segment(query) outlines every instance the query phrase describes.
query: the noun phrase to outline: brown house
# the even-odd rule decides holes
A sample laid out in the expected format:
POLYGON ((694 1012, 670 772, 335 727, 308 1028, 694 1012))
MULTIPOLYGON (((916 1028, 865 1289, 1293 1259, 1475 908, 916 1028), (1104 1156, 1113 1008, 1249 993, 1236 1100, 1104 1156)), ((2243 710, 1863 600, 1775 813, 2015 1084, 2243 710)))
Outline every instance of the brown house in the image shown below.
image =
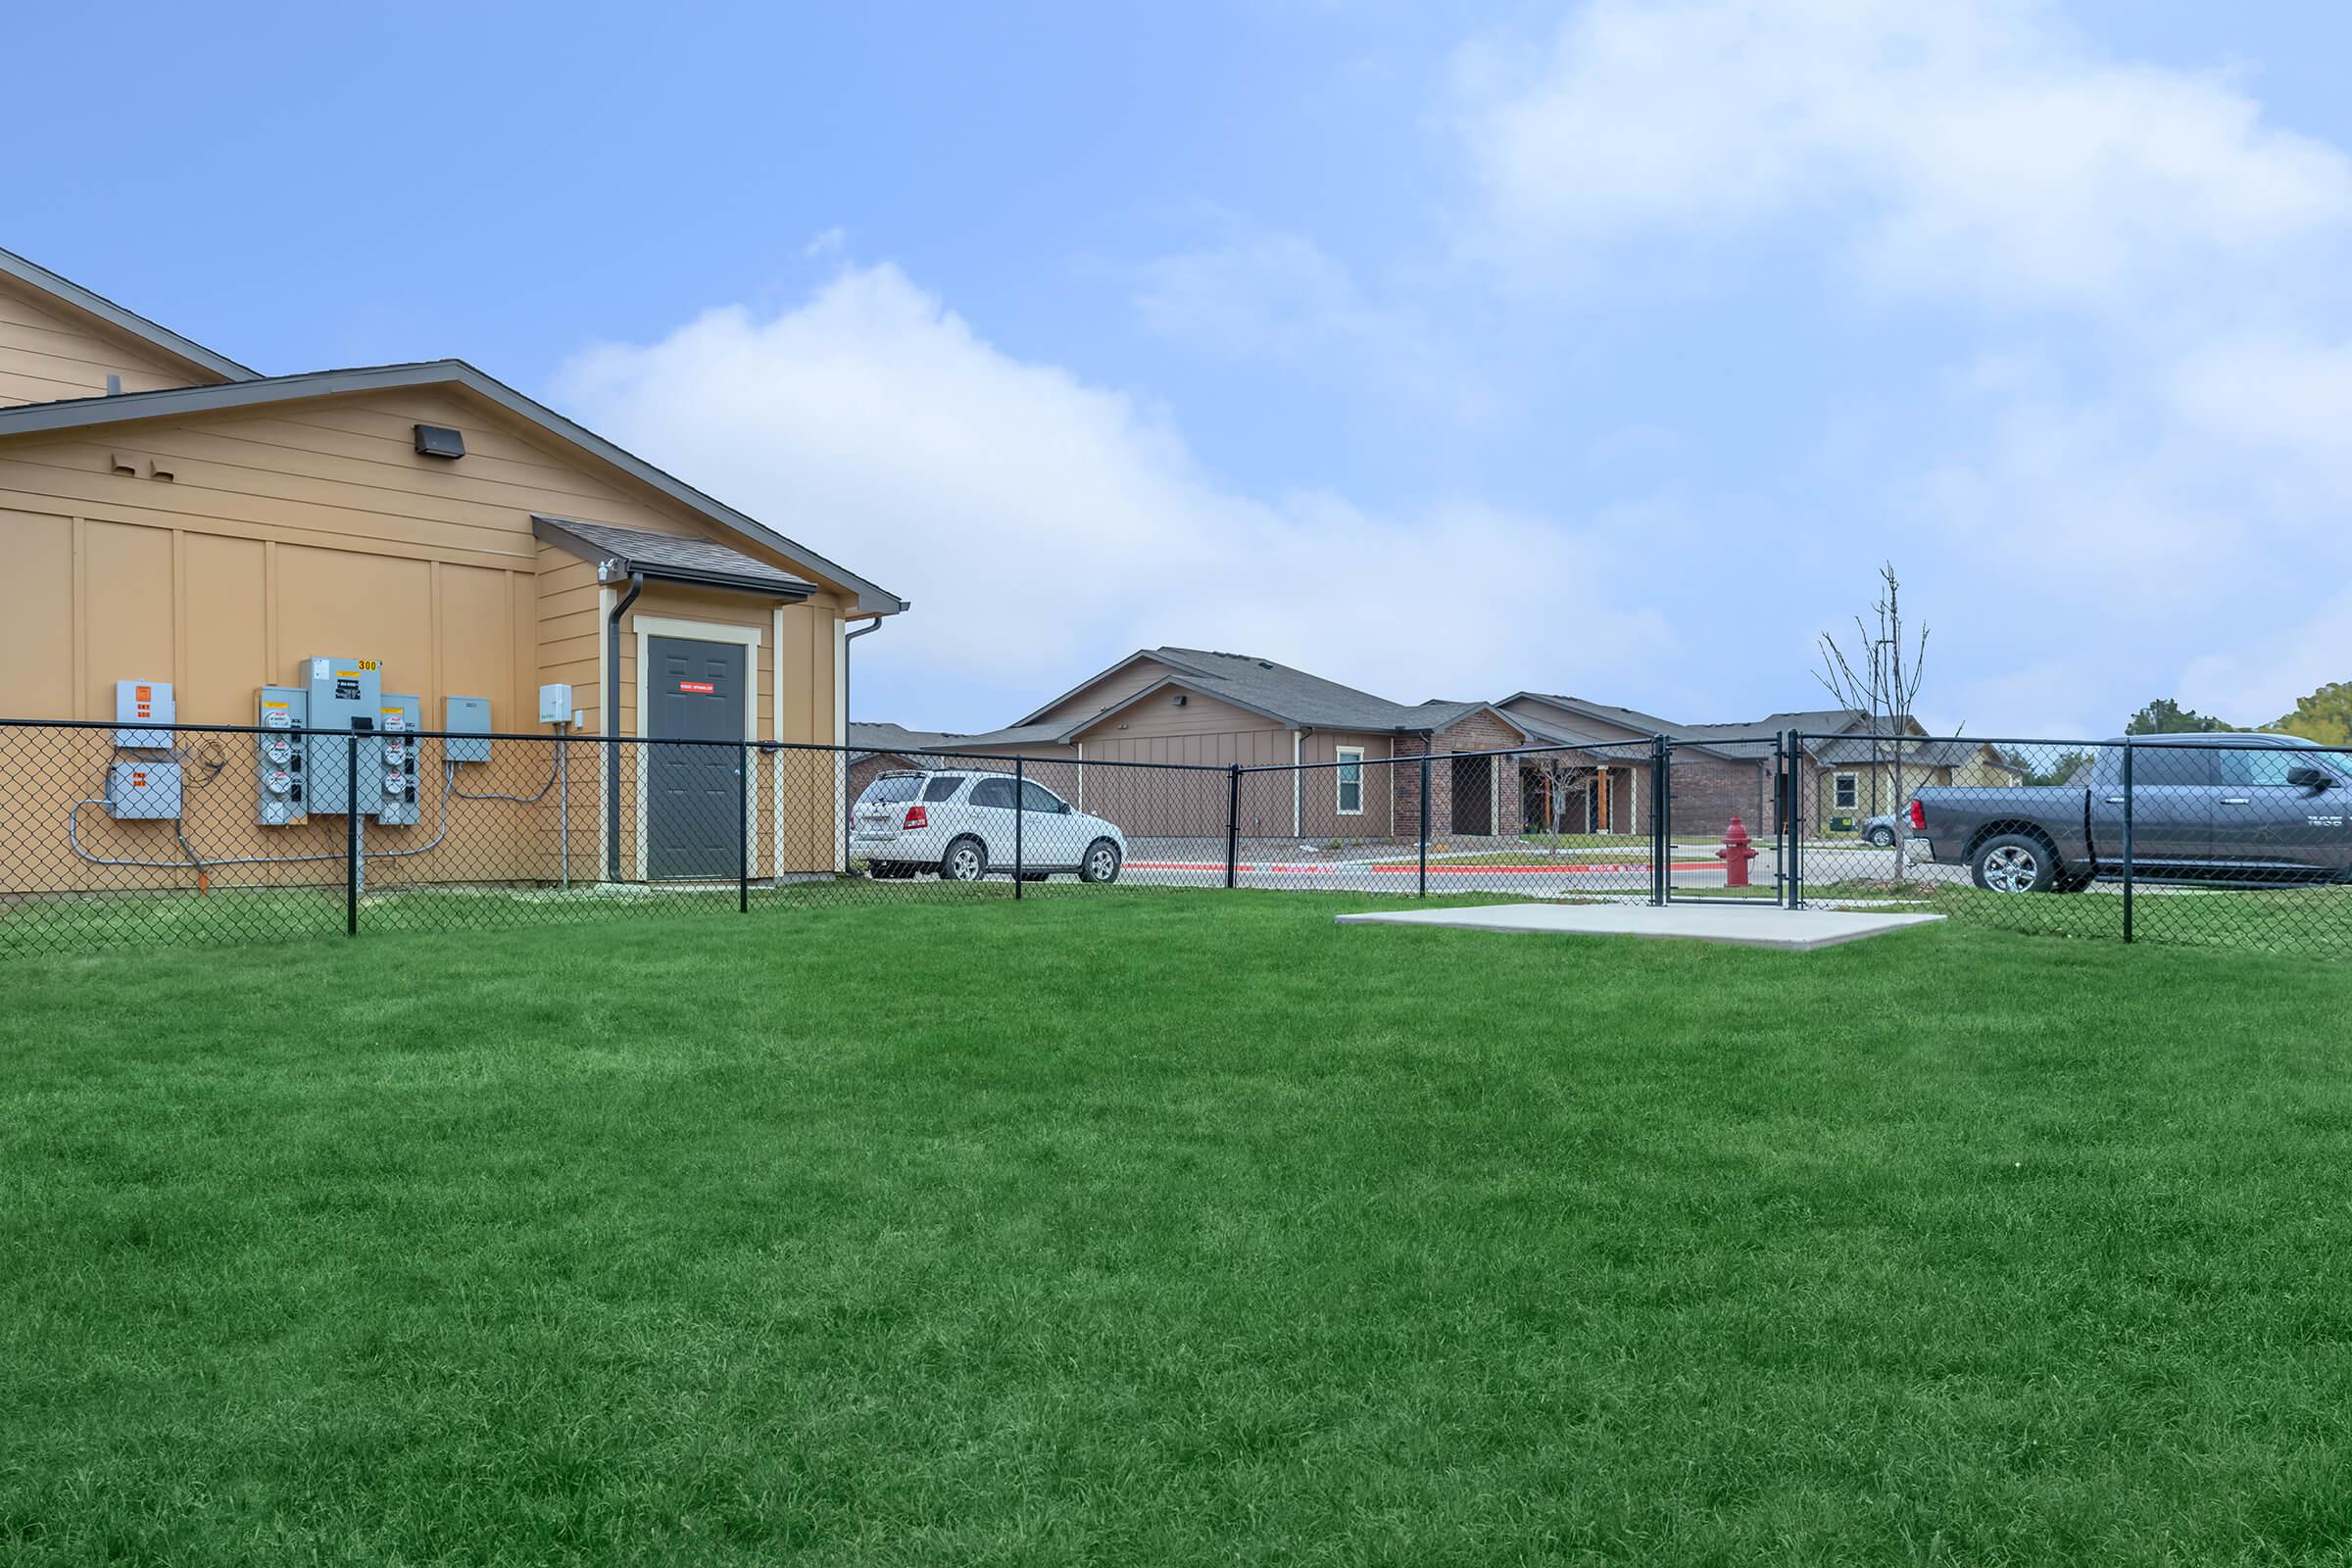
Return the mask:
MULTIPOLYGON (((1859 710, 1790 710, 1750 722, 1685 724, 1642 711, 1556 694, 1520 692, 1500 703, 1539 738, 1562 744, 1620 748, 1594 757, 1626 758, 1625 745, 1662 736, 1676 743, 1671 763, 1673 825, 1678 837, 1714 837, 1738 814, 1752 832, 1778 831, 1781 810, 1772 784, 1777 743, 1790 731, 1799 733, 1799 799, 1808 801, 1807 832, 1851 833, 1859 818, 1898 809, 1892 734, 1859 710)), ((1998 749, 1981 742, 1931 738, 1914 719, 1902 748, 1902 796, 1919 786, 2013 783, 2022 773, 1998 749)), ((1642 819, 1649 794, 1648 763, 1637 760, 1609 767, 1614 782, 1589 806, 1572 800, 1561 819, 1561 831, 1580 832, 1600 801, 1613 802, 1607 830, 1628 831, 1620 823, 1642 819)), ((1532 758, 1522 762, 1523 777, 1533 778, 1532 758)))
MULTIPOLYGON (((1524 746, 1531 738, 1526 728, 1492 705, 1477 702, 1402 705, 1257 656, 1163 646, 1131 655, 996 732, 940 737, 958 750, 1024 761, 1044 783, 1136 834, 1189 837, 1222 836, 1228 811, 1227 781, 1213 773, 1079 766, 1083 763, 1188 763, 1210 768, 1279 766, 1283 772, 1244 775, 1239 803, 1243 837, 1322 840, 1408 838, 1418 830, 1420 756, 1524 746)), ((1432 832, 1444 836, 1513 836, 1521 829, 1521 803, 1508 758, 1446 758, 1432 770, 1432 832)))
MULTIPOLYGON (((848 621, 906 610, 899 597, 457 360, 265 376, 20 258, 0 252, 0 530, 10 568, 0 580, 0 717, 115 719, 118 681, 171 689, 179 723, 256 724, 265 686, 291 685, 314 658, 372 664, 384 691, 414 697, 423 729, 442 728, 445 697, 480 698, 494 730, 840 743, 848 621), (541 687, 566 683, 577 723, 540 725, 541 687)), ((732 816, 735 805, 648 789, 631 752, 574 746, 564 846, 567 861, 630 878, 704 874, 680 830, 681 812, 732 816)), ((842 772, 832 755, 771 751, 755 767, 756 875, 839 866, 842 772)), ((255 817, 256 758, 232 745, 202 786, 208 807, 196 854, 266 861, 238 875, 268 882, 272 867, 340 843, 340 816, 266 825, 255 817)), ((9 890, 113 884, 64 853, 65 811, 89 779, 51 777, 22 754, 2 758, 14 799, 0 842, 0 882, 9 890)), ((199 837, 190 821, 96 819, 99 854, 169 863, 175 825, 199 837)), ((514 875, 535 875, 556 830, 517 805, 502 818, 514 875)), ((381 828, 388 850, 431 834, 430 808, 420 823, 381 828)), ((490 858, 476 837, 468 868, 480 875, 490 858)), ((164 869, 140 885, 176 885, 164 869)))

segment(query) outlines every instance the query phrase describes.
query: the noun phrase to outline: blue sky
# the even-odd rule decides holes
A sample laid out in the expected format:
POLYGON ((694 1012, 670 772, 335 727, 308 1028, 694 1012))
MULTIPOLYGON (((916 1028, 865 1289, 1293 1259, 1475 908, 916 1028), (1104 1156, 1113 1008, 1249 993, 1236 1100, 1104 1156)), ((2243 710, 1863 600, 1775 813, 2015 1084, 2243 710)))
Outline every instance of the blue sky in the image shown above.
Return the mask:
MULTIPOLYGON (((129 8, 109 25, 105 68, 18 82, 13 122, 58 131, 0 183, 7 245, 267 371, 461 355, 913 599, 916 611, 860 643, 857 715, 968 730, 1002 723, 1134 646, 1165 641, 1267 653, 1405 700, 1555 688, 1708 720, 1813 703, 1811 638, 1868 603, 1876 562, 1890 555, 1934 634, 1925 713, 1981 733, 2105 730, 2159 693, 2255 721, 2351 668, 2352 118, 2330 70, 2352 47, 2352 14, 2322 5, 1708 0, 1478 8, 1270 1, 1225 7, 669 8, 483 6, 464 17, 328 7, 129 8)), ((89 58, 87 22, 64 13, 11 23, 29 58, 89 58)))

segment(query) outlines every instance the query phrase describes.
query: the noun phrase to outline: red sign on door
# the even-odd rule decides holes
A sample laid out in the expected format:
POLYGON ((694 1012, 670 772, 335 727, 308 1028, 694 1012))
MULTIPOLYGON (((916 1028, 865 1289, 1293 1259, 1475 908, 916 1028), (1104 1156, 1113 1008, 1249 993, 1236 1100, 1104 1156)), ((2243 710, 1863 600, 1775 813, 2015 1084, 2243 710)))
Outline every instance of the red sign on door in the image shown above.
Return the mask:
POLYGON ((700 694, 713 694, 715 690, 714 684, 708 682, 681 680, 678 684, 678 690, 683 693, 700 694))

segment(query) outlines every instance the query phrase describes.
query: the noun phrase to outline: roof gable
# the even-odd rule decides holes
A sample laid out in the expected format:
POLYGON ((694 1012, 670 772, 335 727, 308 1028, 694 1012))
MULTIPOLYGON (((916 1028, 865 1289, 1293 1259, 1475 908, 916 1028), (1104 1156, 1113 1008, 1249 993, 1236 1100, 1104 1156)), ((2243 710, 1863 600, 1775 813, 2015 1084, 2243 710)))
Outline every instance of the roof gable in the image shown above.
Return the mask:
POLYGON ((740 590, 801 601, 815 591, 815 585, 726 546, 705 539, 542 514, 532 514, 533 536, 591 562, 612 561, 622 575, 637 573, 653 580, 740 590))
POLYGON ((908 609, 907 602, 712 498, 462 361, 446 360, 246 379, 221 385, 180 388, 0 408, 0 437, 96 427, 402 388, 445 388, 467 393, 683 506, 714 524, 854 592, 858 614, 890 614, 908 609))
POLYGON ((226 381, 257 379, 256 371, 141 316, 13 252, 0 249, 0 274, 44 297, 61 303, 78 315, 102 323, 198 371, 200 375, 226 381))
POLYGON ((1195 676, 1173 674, 1159 680, 1099 711, 1081 716, 1057 728, 1057 738, 1071 739, 1114 718, 1155 696, 1173 689, 1198 695, 1209 701, 1261 716, 1277 724, 1292 724, 1284 715, 1256 706, 1231 692, 1219 688, 1219 683, 1195 676))

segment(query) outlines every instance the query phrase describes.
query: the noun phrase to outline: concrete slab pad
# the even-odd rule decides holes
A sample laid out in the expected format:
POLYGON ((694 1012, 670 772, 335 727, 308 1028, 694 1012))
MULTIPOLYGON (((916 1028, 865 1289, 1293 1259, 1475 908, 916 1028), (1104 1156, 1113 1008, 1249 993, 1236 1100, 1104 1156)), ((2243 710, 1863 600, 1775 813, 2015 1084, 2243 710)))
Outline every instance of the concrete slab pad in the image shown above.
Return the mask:
POLYGON ((1783 909, 1768 907, 1726 907, 1695 905, 1515 905, 1343 914, 1336 918, 1341 924, 1397 924, 1516 933, 1617 935, 1698 940, 1803 953, 1943 919, 1943 915, 1925 913, 1889 913, 1852 909, 1783 909))

